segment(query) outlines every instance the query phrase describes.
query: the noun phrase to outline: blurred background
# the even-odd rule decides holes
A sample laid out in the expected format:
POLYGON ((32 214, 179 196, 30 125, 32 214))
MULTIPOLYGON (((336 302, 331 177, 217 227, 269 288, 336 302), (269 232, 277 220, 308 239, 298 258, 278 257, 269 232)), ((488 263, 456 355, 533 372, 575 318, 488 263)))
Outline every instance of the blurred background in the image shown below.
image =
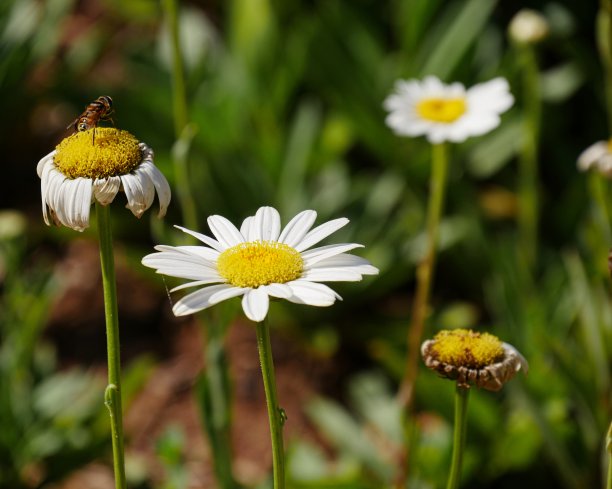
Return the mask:
MULTIPOLYGON (((431 152, 426 140, 398 138, 385 126, 382 104, 397 78, 419 78, 429 74, 470 85, 504 75, 517 101, 493 133, 454 146, 427 337, 444 328, 466 327, 489 331, 517 347, 531 363, 528 377, 518 376, 498 394, 472 389, 463 485, 473 488, 601 488, 606 460, 603 441, 611 413, 612 314, 607 258, 612 239, 608 180, 576 171, 576 157, 590 144, 608 137, 603 68, 595 38, 597 2, 502 2, 490 0, 209 0, 180 2, 178 19, 190 126, 177 142, 173 109, 172 52, 164 5, 156 0, 3 0, 0 4, 0 142, 3 158, 0 204, 0 488, 113 488, 109 425, 103 402, 106 368, 104 315, 95 224, 83 233, 44 226, 35 164, 71 132, 65 128, 100 94, 114 98, 114 123, 153 147, 157 165, 175 186, 175 159, 186 158, 200 231, 207 233, 206 216, 220 214, 237 223, 263 205, 274 205, 286 222, 301 209, 316 209, 319 222, 346 215, 352 222, 333 239, 366 244, 360 252, 382 271, 360 283, 336 286, 344 301, 324 310, 274 302, 270 315, 280 401, 289 416, 285 427, 289 488, 389 488, 397 476, 402 444, 400 413, 395 396, 403 372, 415 267, 422 252, 431 152), (530 137, 537 141, 538 234, 536 259, 525 260, 517 228, 521 142, 530 137), (548 37, 528 49, 509 42, 506 29, 513 16, 524 6, 538 10, 549 23, 548 37), (529 135, 525 48, 532 55, 541 119, 529 135)), ((139 263, 155 244, 173 240, 172 225, 184 222, 176 196, 164 221, 157 221, 154 207, 137 223, 119 196, 112 204, 124 373, 128 479, 133 489, 270 488, 269 434, 253 327, 241 314, 237 298, 197 317, 173 318, 167 290, 172 284, 139 263)), ((417 390, 419 436, 409 487, 444 487, 452 442, 453 385, 421 367, 417 390)))

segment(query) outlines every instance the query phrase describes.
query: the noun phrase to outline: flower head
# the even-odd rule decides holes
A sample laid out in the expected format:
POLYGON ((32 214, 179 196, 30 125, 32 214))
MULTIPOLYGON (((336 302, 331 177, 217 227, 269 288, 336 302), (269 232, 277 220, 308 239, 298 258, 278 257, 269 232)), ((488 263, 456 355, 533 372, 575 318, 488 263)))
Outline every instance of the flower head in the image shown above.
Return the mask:
POLYGON ((508 30, 511 39, 519 43, 526 44, 535 44, 545 39, 549 33, 549 26, 545 17, 537 11, 530 9, 522 9, 511 20, 508 30))
POLYGON ((261 207, 254 216, 246 217, 239 230, 226 218, 216 215, 208 217, 208 224, 216 239, 182 227, 176 227, 201 241, 206 246, 155 246, 157 252, 143 257, 142 263, 162 274, 192 280, 171 290, 203 286, 179 300, 173 307, 174 315, 179 316, 191 314, 233 297, 242 296, 242 307, 248 318, 260 322, 267 316, 270 297, 285 299, 295 303, 317 306, 330 306, 341 296, 321 282, 334 281, 360 281, 363 275, 375 275, 379 271, 366 260, 346 252, 362 246, 358 244, 338 244, 312 248, 316 244, 348 223, 348 219, 342 218, 330 221, 311 230, 316 218, 316 211, 308 210, 299 213, 281 230, 280 214, 273 207, 261 207))
POLYGON ((384 102, 384 107, 389 113, 386 119, 387 124, 397 135, 414 137, 424 135, 432 143, 440 143, 445 141, 464 142, 468 137, 485 134, 499 125, 500 115, 512 106, 514 99, 509 90, 508 82, 503 78, 497 78, 485 83, 478 84, 467 90, 460 82, 446 85, 433 75, 421 80, 397 80, 395 90, 384 102))
POLYGON ((457 381, 460 386, 467 388, 472 383, 482 388, 496 392, 520 370, 528 371, 528 364, 524 357, 512 346, 502 342, 496 337, 487 333, 481 333, 463 329, 440 331, 433 339, 425 341, 421 347, 421 352, 427 367, 439 373, 444 377, 457 381))
POLYGON ((609 177, 612 176, 612 138, 607 141, 599 141, 591 145, 580 154, 578 158, 578 166, 579 170, 584 171, 594 168, 604 175, 609 177))
POLYGON ((146 144, 139 142, 128 132, 113 128, 97 127, 95 139, 92 143, 92 129, 75 133, 62 141, 55 150, 41 159, 37 167, 37 172, 41 180, 42 203, 44 220, 48 225, 52 222, 58 225, 64 225, 78 231, 82 231, 89 226, 90 207, 94 199, 104 206, 110 204, 120 190, 124 191, 128 202, 126 206, 136 217, 140 217, 152 204, 157 191, 160 206, 158 216, 164 217, 171 198, 170 188, 164 176, 153 163, 153 151, 146 144))

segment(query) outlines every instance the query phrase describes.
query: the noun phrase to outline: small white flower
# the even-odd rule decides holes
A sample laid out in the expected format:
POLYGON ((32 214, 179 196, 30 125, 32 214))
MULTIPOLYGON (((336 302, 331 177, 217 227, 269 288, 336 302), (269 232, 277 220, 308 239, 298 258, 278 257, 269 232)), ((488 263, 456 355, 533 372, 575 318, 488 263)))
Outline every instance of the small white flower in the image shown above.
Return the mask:
POLYGON ((530 44, 535 44, 545 39, 549 33, 549 26, 545 17, 537 11, 529 9, 522 9, 513 17, 508 28, 511 39, 519 43, 530 44))
POLYGON ((599 141, 593 144, 583 151, 578 158, 578 166, 579 170, 584 171, 594 168, 604 175, 609 177, 612 176, 612 140, 607 141, 599 141))
POLYGON ((359 244, 336 244, 309 249, 348 223, 346 218, 332 220, 311 230, 317 215, 312 209, 297 214, 282 230, 279 212, 271 207, 261 207, 256 214, 245 219, 239 231, 227 218, 215 215, 208 218, 208 224, 216 239, 182 227, 176 227, 200 240, 206 246, 173 246, 159 245, 155 247, 158 252, 145 256, 141 262, 146 266, 156 269, 157 273, 187 279, 192 281, 174 288, 172 292, 183 288, 204 286, 180 299, 173 307, 173 313, 178 316, 191 314, 233 297, 242 296, 242 307, 247 317, 254 321, 262 321, 267 315, 270 297, 284 299, 296 303, 314 306, 329 306, 342 297, 320 281, 360 281, 363 275, 375 275, 379 271, 363 258, 346 253, 350 250, 364 246, 359 244))
POLYGON ((78 231, 82 231, 89 226, 90 207, 95 200, 104 205, 110 204, 120 190, 126 194, 127 206, 136 217, 140 217, 152 204, 157 191, 159 202, 159 217, 164 217, 171 198, 171 191, 168 183, 163 175, 153 163, 153 150, 144 143, 140 143, 130 133, 112 128, 96 128, 95 144, 92 140, 90 131, 78 132, 63 140, 54 151, 42 158, 37 165, 37 172, 41 180, 41 189, 43 216, 46 224, 64 225, 78 231))
POLYGON ((485 134, 499 125, 500 115, 512 106, 514 99, 509 90, 509 83, 503 78, 497 78, 474 86, 467 90, 460 82, 446 85, 433 75, 421 80, 398 80, 395 85, 395 90, 384 102, 384 107, 389 113, 385 122, 397 135, 414 137, 425 135, 430 142, 436 144, 446 141, 463 142, 469 137, 485 134))

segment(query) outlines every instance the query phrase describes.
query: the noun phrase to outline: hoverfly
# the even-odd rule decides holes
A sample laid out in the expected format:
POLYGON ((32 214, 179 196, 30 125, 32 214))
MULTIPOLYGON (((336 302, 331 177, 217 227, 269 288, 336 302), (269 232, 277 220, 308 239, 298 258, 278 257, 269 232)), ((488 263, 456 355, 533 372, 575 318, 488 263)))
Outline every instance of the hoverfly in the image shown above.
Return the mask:
POLYGON ((87 106, 84 112, 67 127, 67 129, 72 127, 76 131, 85 131, 93 128, 92 137, 92 144, 95 144, 95 129, 100 121, 113 121, 110 116, 113 112, 113 102, 110 96, 103 95, 98 98, 87 106))

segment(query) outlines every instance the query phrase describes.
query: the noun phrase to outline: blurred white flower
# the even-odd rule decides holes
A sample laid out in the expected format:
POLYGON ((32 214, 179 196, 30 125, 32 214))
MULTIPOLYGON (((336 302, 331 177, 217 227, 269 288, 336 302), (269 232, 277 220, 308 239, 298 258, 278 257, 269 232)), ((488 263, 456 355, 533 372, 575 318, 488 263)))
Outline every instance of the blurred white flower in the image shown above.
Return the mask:
POLYGON ((511 39, 519 43, 530 44, 534 44, 539 42, 546 38, 549 32, 549 26, 545 17, 537 11, 529 9, 522 9, 513 17, 509 25, 508 31, 511 39))
POLYGON ((209 217, 207 221, 215 239, 188 229, 176 226, 196 238, 207 246, 155 246, 157 252, 143 257, 142 263, 162 274, 192 280, 173 289, 172 292, 183 288, 204 286, 179 300, 173 307, 174 315, 179 316, 191 314, 233 297, 242 296, 242 307, 247 317, 254 321, 262 321, 267 315, 270 297, 284 299, 296 303, 314 306, 330 306, 341 296, 320 281, 360 281, 363 275, 375 275, 379 271, 363 258, 345 252, 364 246, 357 244, 336 244, 309 249, 348 223, 346 218, 332 220, 311 230, 316 217, 316 211, 307 210, 298 214, 282 230, 278 211, 271 207, 261 207, 256 214, 245 219, 239 231, 227 218, 216 215, 209 217))
POLYGON ((579 170, 584 171, 594 168, 605 176, 612 176, 612 140, 609 141, 599 141, 591 145, 580 154, 578 158, 578 166, 579 170))
POLYGON ((512 106, 514 99, 509 90, 509 83, 503 78, 496 78, 484 83, 478 84, 467 90, 461 83, 444 84, 436 77, 430 76, 422 80, 398 80, 395 85, 395 90, 384 102, 384 107, 389 113, 385 122, 397 135, 414 137, 424 135, 432 143, 441 143, 446 141, 463 142, 469 137, 485 134, 499 125, 500 115, 512 106))
POLYGON ((145 144, 137 141, 135 137, 126 131, 121 131, 114 128, 103 128, 97 127, 95 141, 92 143, 91 130, 78 132, 63 140, 54 151, 42 158, 38 163, 37 172, 41 180, 41 186, 43 217, 48 226, 51 222, 69 227, 78 231, 82 231, 89 226, 90 207, 94 200, 105 206, 112 202, 119 191, 124 191, 128 202, 126 206, 136 217, 140 217, 152 204, 157 191, 160 206, 158 216, 164 217, 171 198, 171 191, 168 183, 163 175, 153 163, 153 150, 145 144))

